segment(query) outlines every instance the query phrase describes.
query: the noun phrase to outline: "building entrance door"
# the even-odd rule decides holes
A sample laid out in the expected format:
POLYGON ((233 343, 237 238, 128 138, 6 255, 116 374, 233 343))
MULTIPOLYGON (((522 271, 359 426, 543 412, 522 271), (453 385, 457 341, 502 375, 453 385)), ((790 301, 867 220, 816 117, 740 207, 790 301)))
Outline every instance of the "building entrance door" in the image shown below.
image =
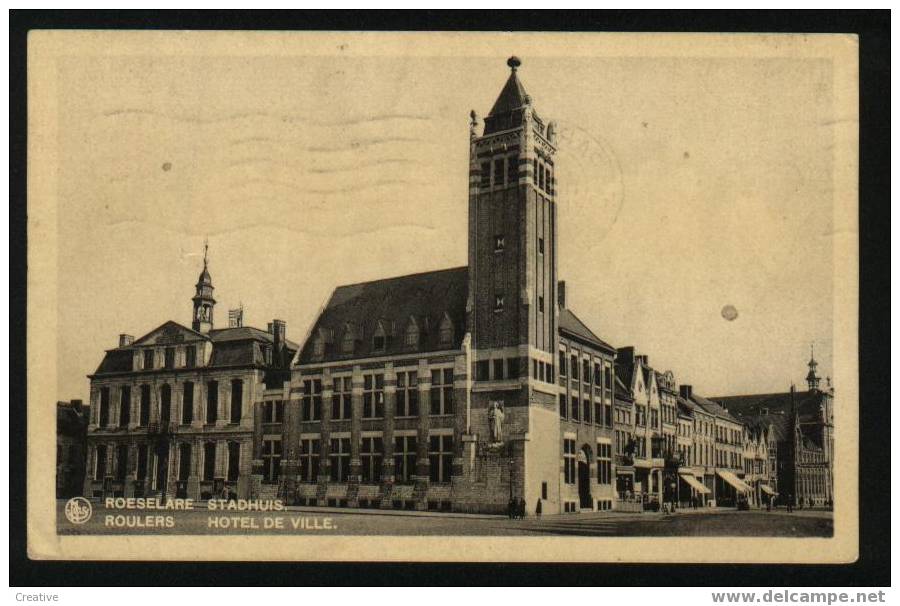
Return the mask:
POLYGON ((579 454, 577 460, 577 469, 578 487, 580 506, 581 509, 593 510, 593 501, 590 486, 590 464, 591 456, 589 451, 586 446, 579 454))

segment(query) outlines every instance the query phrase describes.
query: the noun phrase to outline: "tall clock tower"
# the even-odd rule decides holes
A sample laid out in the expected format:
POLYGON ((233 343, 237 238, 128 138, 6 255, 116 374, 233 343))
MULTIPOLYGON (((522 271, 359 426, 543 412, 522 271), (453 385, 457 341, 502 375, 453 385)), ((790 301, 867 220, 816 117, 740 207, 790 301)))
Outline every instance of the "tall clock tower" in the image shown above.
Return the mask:
MULTIPOLYGON (((471 112, 468 227, 469 283, 467 310, 472 380, 472 440, 479 442, 478 453, 497 453, 497 461, 484 461, 485 468, 500 469, 496 484, 499 498, 523 498, 532 506, 540 493, 556 492, 559 460, 556 455, 559 445, 558 389, 555 382, 555 359, 558 346, 557 271, 556 147, 555 124, 541 119, 517 74, 522 61, 511 56, 506 63, 512 71, 484 122, 480 135, 477 114, 471 112), (502 436, 498 438, 496 418, 501 417, 502 436)), ((546 494, 544 505, 550 505, 556 495, 546 494)))

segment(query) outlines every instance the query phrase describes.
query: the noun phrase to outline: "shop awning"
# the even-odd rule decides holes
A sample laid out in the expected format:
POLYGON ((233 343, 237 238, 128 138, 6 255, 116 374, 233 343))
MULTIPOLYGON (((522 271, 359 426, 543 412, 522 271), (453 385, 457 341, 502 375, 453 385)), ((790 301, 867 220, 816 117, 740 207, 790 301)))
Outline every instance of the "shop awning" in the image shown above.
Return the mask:
POLYGON ((686 482, 690 486, 695 489, 698 493, 703 494, 709 494, 711 491, 704 485, 695 478, 692 473, 688 472, 680 472, 680 478, 686 482))
POLYGON ((752 492, 752 488, 740 479, 732 472, 724 470, 716 470, 716 474, 733 487, 740 492, 752 492))
POLYGON ((775 491, 769 486, 765 484, 760 484, 760 488, 763 492, 772 496, 776 495, 775 491))

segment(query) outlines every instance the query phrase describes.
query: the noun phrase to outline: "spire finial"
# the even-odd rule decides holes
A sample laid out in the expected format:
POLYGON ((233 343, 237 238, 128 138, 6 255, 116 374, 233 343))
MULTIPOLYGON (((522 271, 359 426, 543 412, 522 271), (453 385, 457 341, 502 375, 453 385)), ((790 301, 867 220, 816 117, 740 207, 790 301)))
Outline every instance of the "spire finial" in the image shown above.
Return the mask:
POLYGON ((507 65, 510 67, 512 72, 515 73, 517 69, 521 64, 521 60, 515 56, 511 56, 507 61, 507 65))
POLYGON ((208 261, 208 237, 209 236, 205 237, 204 248, 204 268, 206 268, 208 261))

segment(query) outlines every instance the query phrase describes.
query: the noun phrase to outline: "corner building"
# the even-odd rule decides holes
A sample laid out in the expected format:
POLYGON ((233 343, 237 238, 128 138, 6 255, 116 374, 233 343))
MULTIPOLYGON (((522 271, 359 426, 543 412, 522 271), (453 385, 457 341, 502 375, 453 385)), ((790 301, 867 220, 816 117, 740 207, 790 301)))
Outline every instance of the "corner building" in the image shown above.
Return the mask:
MULTIPOLYGON (((545 513, 612 507, 614 500, 611 446, 612 367, 614 350, 582 324, 560 296, 557 272, 556 126, 539 116, 516 73, 521 61, 509 58, 511 73, 479 132, 478 116, 471 114, 468 212, 468 266, 338 287, 315 323, 293 369, 281 439, 286 443, 278 492, 287 498, 308 505, 449 510, 503 513, 511 499, 524 499, 528 514, 534 514, 539 499, 545 513), (558 373, 557 358, 576 359, 587 381, 558 373)), ((286 397, 275 388, 265 393, 264 401, 286 397)))

